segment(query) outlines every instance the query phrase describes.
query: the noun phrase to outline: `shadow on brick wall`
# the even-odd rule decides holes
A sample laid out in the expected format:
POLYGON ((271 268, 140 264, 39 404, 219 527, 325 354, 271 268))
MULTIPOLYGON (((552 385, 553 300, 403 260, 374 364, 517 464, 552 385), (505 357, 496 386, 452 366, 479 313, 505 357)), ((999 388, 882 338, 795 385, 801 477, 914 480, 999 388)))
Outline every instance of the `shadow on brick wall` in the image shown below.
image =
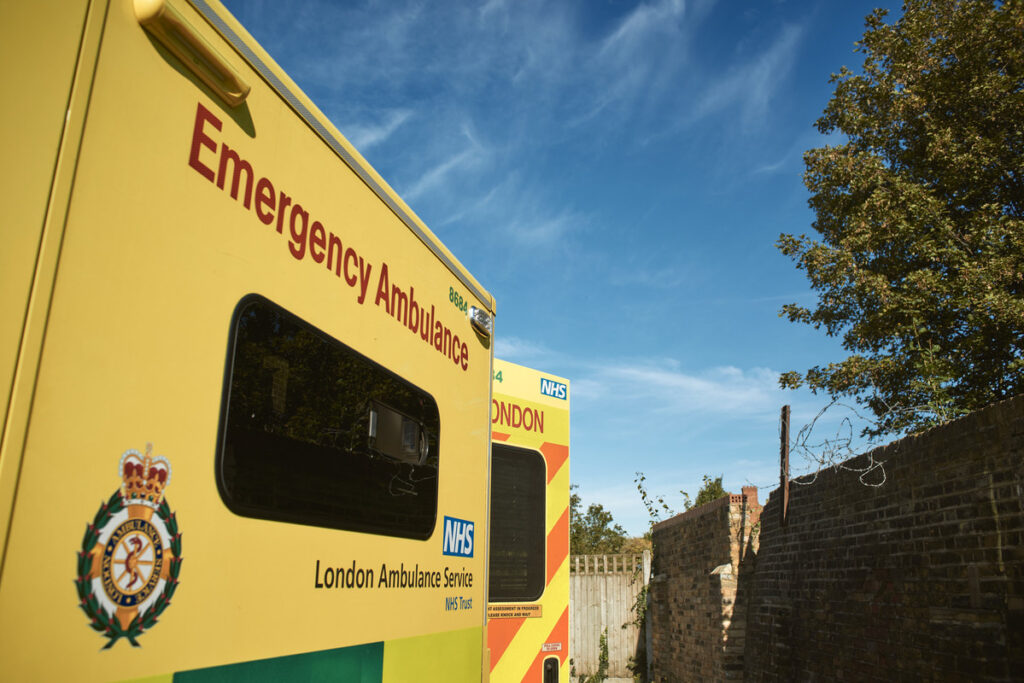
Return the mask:
POLYGON ((748 574, 756 562, 759 510, 756 487, 746 487, 743 495, 729 495, 655 525, 652 530, 655 566, 651 587, 651 653, 653 680, 661 682, 740 679, 743 675, 746 615, 750 592, 748 574))
POLYGON ((749 680, 1023 680, 1024 664, 1024 397, 1019 396, 914 437, 909 437, 847 462, 857 468, 870 458, 885 464, 885 486, 867 488, 850 471, 823 470, 812 485, 792 485, 786 525, 780 525, 779 496, 774 492, 765 505, 759 551, 746 598, 749 602, 744 671, 749 680))

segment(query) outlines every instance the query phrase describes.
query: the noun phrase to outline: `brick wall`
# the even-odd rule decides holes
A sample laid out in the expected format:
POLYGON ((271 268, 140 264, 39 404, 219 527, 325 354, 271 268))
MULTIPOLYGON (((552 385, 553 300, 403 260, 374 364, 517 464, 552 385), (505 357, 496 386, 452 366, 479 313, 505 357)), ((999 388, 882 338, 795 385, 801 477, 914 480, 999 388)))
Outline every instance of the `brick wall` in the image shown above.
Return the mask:
POLYGON ((654 565, 650 589, 651 663, 654 681, 676 681, 719 680, 743 678, 743 633, 745 624, 746 564, 756 549, 756 535, 750 535, 759 513, 756 488, 744 488, 744 495, 729 495, 655 525, 653 529, 654 565))
MULTIPOLYGON (((885 485, 877 488, 864 486, 851 471, 824 471, 811 486, 792 485, 786 525, 780 525, 780 492, 773 493, 764 507, 756 572, 752 576, 745 659, 746 678, 753 680, 1024 680, 1024 397, 1017 397, 918 436, 902 440, 846 463, 852 467, 866 467, 869 456, 884 464, 885 485)), ((869 475, 873 482, 881 481, 882 469, 869 475)))

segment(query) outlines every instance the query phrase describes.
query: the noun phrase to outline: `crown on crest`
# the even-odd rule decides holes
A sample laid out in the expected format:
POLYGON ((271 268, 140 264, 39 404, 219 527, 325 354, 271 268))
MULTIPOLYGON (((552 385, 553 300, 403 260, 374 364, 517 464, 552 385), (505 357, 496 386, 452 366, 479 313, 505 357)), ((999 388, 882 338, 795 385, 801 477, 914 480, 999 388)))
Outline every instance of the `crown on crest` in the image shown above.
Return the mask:
POLYGON ((155 509, 159 508, 163 498, 164 491, 169 484, 171 475, 171 467, 169 461, 163 456, 152 457, 152 443, 147 443, 145 455, 132 448, 121 456, 119 471, 122 481, 121 495, 125 505, 142 505, 155 509))

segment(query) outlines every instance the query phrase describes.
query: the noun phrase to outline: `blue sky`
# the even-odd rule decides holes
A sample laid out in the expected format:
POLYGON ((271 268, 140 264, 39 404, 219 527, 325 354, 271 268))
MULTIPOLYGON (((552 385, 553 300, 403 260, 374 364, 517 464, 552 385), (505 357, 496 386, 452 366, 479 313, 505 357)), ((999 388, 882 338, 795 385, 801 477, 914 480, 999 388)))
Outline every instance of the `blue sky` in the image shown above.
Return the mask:
POLYGON ((777 389, 778 373, 844 358, 838 341, 777 317, 783 303, 814 304, 815 297, 802 273, 773 246, 780 232, 812 232, 801 153, 826 142, 812 127, 831 94, 830 73, 862 63, 852 46, 863 34, 863 17, 882 3, 854 1, 560 0, 294 2, 228 0, 231 11, 498 301, 496 356, 569 378, 572 382, 571 477, 586 503, 599 502, 633 535, 646 531, 648 519, 633 482, 637 470, 646 473, 648 489, 681 508, 680 489, 696 494, 703 474, 723 475, 727 491, 758 484, 762 501, 778 482, 779 409, 792 403, 794 428, 810 420, 827 399, 777 389))

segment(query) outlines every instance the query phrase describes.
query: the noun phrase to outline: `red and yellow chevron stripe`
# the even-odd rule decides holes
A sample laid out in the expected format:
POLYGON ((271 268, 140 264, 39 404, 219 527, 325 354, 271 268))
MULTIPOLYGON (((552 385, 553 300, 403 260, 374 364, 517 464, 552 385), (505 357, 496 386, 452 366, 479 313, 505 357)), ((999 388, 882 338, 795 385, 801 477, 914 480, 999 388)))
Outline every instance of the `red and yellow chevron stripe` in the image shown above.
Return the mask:
POLYGON ((496 683, 544 683, 545 660, 554 660, 558 682, 569 682, 569 575, 568 566, 569 544, 569 409, 568 380, 496 359, 492 406, 492 441, 535 451, 543 457, 546 469, 545 515, 545 583, 543 593, 535 602, 514 605, 519 610, 509 610, 508 602, 489 605, 487 626, 492 681, 496 683), (542 393, 545 386, 564 387, 563 396, 542 393))

